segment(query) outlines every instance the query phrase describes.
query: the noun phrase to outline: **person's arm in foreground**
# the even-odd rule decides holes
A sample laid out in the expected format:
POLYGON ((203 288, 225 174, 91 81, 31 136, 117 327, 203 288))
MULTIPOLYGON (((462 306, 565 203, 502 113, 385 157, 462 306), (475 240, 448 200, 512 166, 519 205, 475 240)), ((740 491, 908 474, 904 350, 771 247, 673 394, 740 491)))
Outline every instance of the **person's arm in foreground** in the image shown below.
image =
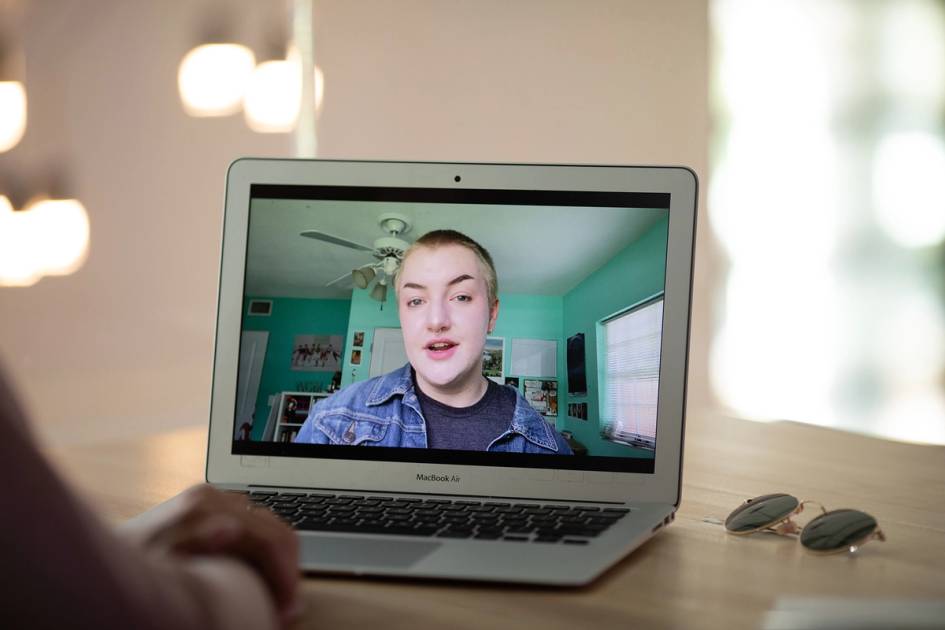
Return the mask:
POLYGON ((27 429, 25 419, 0 371, 0 478, 4 479, 3 507, 0 524, 0 628, 150 628, 199 629, 277 628, 297 610, 297 542, 294 533, 268 513, 249 510, 242 496, 224 494, 207 487, 195 487, 119 535, 107 528, 70 492, 37 450, 27 429))

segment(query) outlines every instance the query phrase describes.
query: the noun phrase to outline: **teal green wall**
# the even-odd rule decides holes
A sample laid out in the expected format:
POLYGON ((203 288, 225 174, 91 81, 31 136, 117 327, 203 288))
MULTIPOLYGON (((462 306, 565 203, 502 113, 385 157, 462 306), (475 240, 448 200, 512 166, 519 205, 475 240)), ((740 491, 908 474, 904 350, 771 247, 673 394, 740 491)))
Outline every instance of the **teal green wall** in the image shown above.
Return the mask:
POLYGON ((343 387, 357 381, 367 380, 370 368, 372 343, 375 328, 400 328, 396 299, 393 289, 389 288, 386 302, 382 304, 370 298, 368 289, 359 289, 355 288, 351 295, 349 325, 345 342, 341 383, 343 387), (353 337, 356 331, 365 332, 360 365, 352 365, 351 360, 353 337))
POLYGON ((666 245, 668 233, 668 216, 654 225, 636 241, 585 279, 563 298, 563 339, 581 332, 585 334, 585 353, 587 377, 587 397, 568 397, 565 372, 558 407, 563 411, 557 428, 570 430, 578 441, 587 446, 589 455, 653 457, 653 452, 610 442, 600 437, 599 388, 597 369, 597 323, 602 319, 664 290, 666 245), (587 421, 567 417, 567 405, 571 402, 586 402, 588 406, 587 421))
POLYGON ((295 391, 299 382, 314 382, 327 389, 334 372, 294 371, 290 369, 294 339, 296 335, 341 335, 346 341, 343 351, 347 354, 348 342, 346 337, 351 301, 344 299, 320 299, 274 298, 253 295, 244 301, 244 313, 248 313, 248 304, 251 299, 264 299, 273 301, 272 315, 268 316, 245 315, 243 322, 243 330, 268 331, 269 335, 256 404, 252 435, 253 440, 261 439, 269 412, 268 399, 270 395, 285 391, 295 391))

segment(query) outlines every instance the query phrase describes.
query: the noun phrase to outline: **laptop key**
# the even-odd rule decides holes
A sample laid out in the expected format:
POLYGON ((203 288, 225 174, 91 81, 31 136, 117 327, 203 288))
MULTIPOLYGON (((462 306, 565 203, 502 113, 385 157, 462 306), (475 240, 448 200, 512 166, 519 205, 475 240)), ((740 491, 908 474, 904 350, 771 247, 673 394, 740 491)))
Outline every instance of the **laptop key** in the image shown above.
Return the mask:
POLYGON ((325 517, 328 513, 327 511, 303 509, 299 511, 300 515, 307 517, 325 517))
POLYGON ((510 527, 506 529, 506 533, 513 534, 529 534, 533 532, 537 528, 531 527, 524 526, 526 527, 510 527))
POLYGON ((303 504, 320 504, 327 500, 323 497, 311 496, 307 496, 301 498, 297 500, 298 503, 303 504))
POLYGON ((437 537, 446 538, 450 538, 463 539, 470 538, 474 533, 470 531, 460 531, 444 530, 436 534, 437 537))

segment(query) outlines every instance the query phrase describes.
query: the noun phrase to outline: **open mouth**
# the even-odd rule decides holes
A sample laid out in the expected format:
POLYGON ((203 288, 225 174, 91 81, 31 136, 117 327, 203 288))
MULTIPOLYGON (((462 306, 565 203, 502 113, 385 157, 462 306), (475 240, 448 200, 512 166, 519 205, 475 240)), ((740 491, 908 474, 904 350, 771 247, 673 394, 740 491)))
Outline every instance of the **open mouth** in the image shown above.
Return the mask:
POLYGON ((454 350, 459 345, 456 343, 449 340, 437 340, 432 342, 431 342, 425 346, 428 356, 435 359, 445 359, 452 355, 454 350))

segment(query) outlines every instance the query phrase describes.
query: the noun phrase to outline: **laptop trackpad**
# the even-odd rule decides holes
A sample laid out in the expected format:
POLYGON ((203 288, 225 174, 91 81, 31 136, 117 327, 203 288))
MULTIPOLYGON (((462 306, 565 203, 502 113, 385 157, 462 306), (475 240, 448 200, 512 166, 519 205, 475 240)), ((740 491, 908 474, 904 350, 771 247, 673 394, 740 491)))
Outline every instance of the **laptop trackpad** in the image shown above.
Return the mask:
POLYGON ((301 561, 303 566, 319 565, 317 566, 334 565, 341 567, 364 567, 409 568, 442 545, 438 542, 373 539, 366 537, 323 536, 315 535, 301 535, 300 539, 301 547, 301 561))

